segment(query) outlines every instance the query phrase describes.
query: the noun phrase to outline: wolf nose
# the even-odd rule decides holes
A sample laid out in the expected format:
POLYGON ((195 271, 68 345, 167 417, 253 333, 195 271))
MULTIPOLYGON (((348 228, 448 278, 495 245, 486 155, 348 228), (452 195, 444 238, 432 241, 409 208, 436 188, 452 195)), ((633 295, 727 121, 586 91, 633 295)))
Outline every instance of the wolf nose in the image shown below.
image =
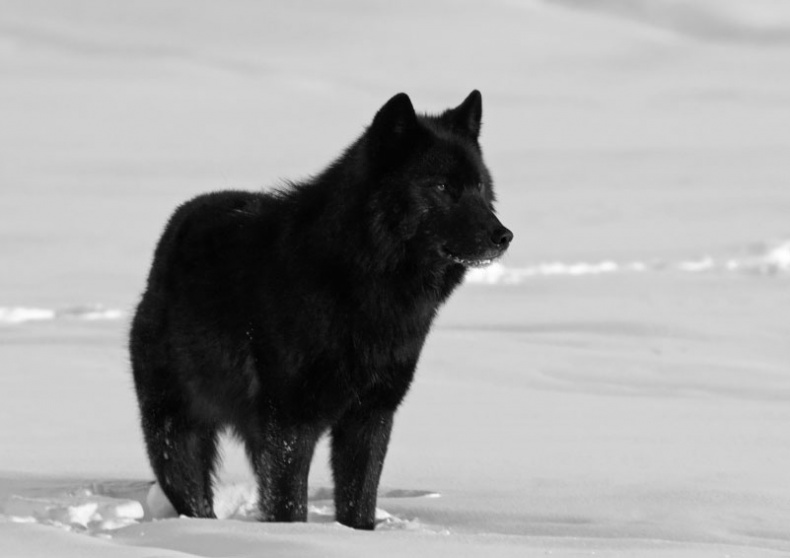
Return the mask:
POLYGON ((506 249, 509 245, 513 238, 513 233, 505 227, 500 227, 495 229, 491 236, 491 240, 497 248, 502 250, 506 249))

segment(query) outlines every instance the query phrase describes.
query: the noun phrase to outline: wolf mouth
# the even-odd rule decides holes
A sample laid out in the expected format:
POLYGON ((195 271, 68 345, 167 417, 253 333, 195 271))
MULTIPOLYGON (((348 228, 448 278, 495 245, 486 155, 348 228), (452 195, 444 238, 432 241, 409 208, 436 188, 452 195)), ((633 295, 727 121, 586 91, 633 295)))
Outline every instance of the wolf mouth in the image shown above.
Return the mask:
POLYGON ((469 267, 484 267, 492 264, 499 255, 491 257, 475 258, 463 258, 452 253, 445 248, 442 252, 445 257, 456 263, 469 267))

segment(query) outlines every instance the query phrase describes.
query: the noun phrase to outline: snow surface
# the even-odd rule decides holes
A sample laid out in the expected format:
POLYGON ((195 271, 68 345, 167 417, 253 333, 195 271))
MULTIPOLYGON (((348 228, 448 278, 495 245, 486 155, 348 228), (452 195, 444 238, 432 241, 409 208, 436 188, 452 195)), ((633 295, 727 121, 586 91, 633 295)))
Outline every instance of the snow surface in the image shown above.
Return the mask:
POLYGON ((293 3, 213 2, 0 0, 0 324, 0 556, 9 556, 470 556, 753 557, 790 555, 790 289, 790 40, 790 10, 782 0, 533 0, 293 3), (178 519, 152 479, 142 444, 125 346, 129 315, 142 288, 156 238, 172 208, 192 195, 212 189, 271 187, 282 177, 297 178, 319 169, 362 129, 379 106, 396 91, 408 91, 418 109, 438 110, 459 102, 475 87, 485 96, 483 145, 498 186, 500 218, 516 235, 506 259, 474 273, 443 310, 429 339, 414 386, 398 415, 380 491, 377 532, 358 533, 333 523, 327 445, 321 442, 311 471, 309 522, 300 526, 255 522, 255 491, 242 451, 228 440, 215 507, 220 521, 178 519))

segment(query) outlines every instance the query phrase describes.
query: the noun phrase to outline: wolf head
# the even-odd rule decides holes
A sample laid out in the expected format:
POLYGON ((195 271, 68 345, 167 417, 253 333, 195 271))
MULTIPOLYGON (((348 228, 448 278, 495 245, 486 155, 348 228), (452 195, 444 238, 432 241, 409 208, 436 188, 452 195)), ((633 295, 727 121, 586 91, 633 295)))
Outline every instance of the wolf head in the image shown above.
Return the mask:
POLYGON ((471 267, 487 265, 505 252, 513 237, 512 232, 503 226, 495 214, 493 184, 491 176, 483 161, 479 140, 482 112, 482 95, 475 89, 461 104, 438 115, 417 114, 405 92, 395 95, 378 111, 363 138, 365 174, 374 186, 379 207, 374 227, 380 231, 395 231, 405 243, 407 255, 418 255, 438 263, 471 267))

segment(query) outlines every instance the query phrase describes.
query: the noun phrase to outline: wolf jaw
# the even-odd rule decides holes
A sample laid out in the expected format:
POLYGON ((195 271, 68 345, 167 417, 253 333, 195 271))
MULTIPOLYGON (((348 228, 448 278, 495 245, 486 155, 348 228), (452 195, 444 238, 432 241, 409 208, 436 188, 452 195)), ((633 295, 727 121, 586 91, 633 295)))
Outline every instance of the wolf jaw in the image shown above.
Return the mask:
POLYGON ((454 254, 445 248, 442 251, 442 255, 453 262, 467 267, 478 268, 490 265, 502 255, 501 253, 490 257, 474 258, 463 258, 454 254))
POLYGON ((456 263, 469 267, 478 268, 487 266, 493 263, 495 259, 489 259, 473 260, 465 259, 450 255, 450 259, 456 263))

